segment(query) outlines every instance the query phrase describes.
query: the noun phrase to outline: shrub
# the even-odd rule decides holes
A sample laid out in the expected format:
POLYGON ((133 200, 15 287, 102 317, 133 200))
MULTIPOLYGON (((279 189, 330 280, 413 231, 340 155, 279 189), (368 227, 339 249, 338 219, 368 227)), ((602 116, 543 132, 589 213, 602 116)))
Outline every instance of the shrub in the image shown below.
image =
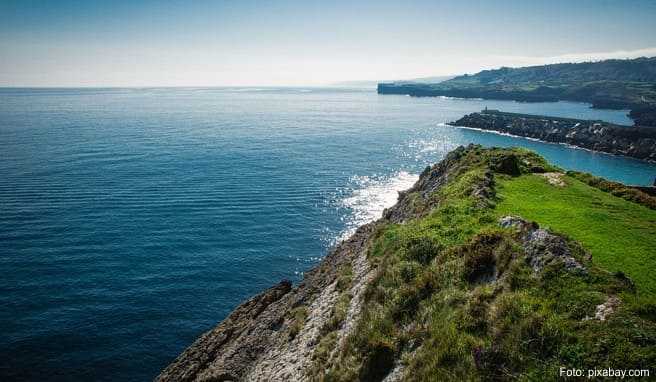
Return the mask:
POLYGON ((381 381, 389 372, 393 368, 395 356, 395 351, 393 347, 390 343, 378 342, 369 346, 368 352, 365 357, 359 376, 361 381, 381 381))
POLYGON ((651 196, 646 193, 634 188, 626 186, 620 183, 609 181, 605 179, 591 175, 591 174, 574 171, 568 171, 567 175, 579 180, 580 181, 603 191, 608 192, 615 196, 643 205, 651 209, 656 209, 656 197, 651 196))
POLYGON ((431 238, 422 236, 422 237, 411 239, 407 246, 406 253, 406 258, 409 260, 416 261, 422 264, 427 264, 441 252, 443 248, 438 242, 431 238))
POLYGON ((502 235, 495 233, 484 233, 476 235, 471 242, 465 245, 460 248, 464 256, 465 266, 465 278, 471 283, 482 282, 492 280, 496 275, 496 262, 495 249, 502 241, 502 235))

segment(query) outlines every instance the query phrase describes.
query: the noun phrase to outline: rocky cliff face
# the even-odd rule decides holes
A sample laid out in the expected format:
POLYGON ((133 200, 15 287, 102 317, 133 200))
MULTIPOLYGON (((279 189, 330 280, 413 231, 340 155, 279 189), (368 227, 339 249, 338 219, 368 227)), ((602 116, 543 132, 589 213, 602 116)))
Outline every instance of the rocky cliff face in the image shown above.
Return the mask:
POLYGON ((602 152, 623 155, 650 161, 656 161, 656 128, 650 127, 635 127, 619 126, 604 122, 519 114, 494 111, 485 111, 469 114, 450 124, 456 126, 460 126, 500 132, 513 135, 538 139, 547 142, 564 143, 579 147, 602 152))
MULTIPOLYGON (((200 337, 157 377, 156 381, 308 381, 312 380, 361 381, 514 379, 540 370, 576 362, 561 357, 551 349, 575 343, 575 335, 582 337, 576 351, 593 360, 596 353, 585 354, 589 341, 615 341, 604 337, 595 321, 604 320, 611 325, 621 325, 611 319, 622 302, 617 296, 623 290, 631 294, 632 284, 623 274, 620 278, 595 270, 587 253, 576 243, 513 215, 499 219, 494 214, 496 179, 536 173, 551 174, 549 179, 562 180, 562 175, 536 155, 525 151, 489 149, 471 145, 454 150, 440 163, 426 168, 413 188, 399 194, 399 201, 377 221, 360 227, 352 237, 335 247, 296 287, 284 281, 241 304, 218 326, 200 337), (558 306, 557 300, 570 307, 574 297, 558 298, 569 290, 580 292, 581 305, 570 318, 570 309, 558 306), (593 333, 585 338, 563 323, 578 327, 579 333, 593 333), (542 315, 552 308, 553 322, 542 315), (546 340, 550 349, 542 347, 546 340)), ((656 340, 656 325, 641 323, 637 355, 656 340)), ((656 362, 645 357, 628 360, 625 367, 656 362)))
POLYGON ((284 281, 254 297, 241 305, 214 329, 204 334, 159 375, 157 381, 253 381, 298 380, 311 365, 313 352, 320 330, 334 317, 333 310, 340 296, 347 294, 351 297, 340 325, 339 338, 344 339, 352 329, 353 323, 358 317, 362 292, 371 272, 366 256, 366 248, 375 223, 362 227, 348 240, 337 246, 317 267, 306 273, 303 281, 294 288, 291 283, 284 281))
MULTIPOLYGON (((399 202, 392 208, 384 212, 384 219, 360 227, 349 239, 341 243, 327 255, 317 267, 306 273, 303 281, 296 287, 284 281, 243 303, 215 328, 200 337, 157 377, 156 381, 253 381, 308 380, 307 372, 316 366, 316 349, 320 337, 330 327, 334 346, 344 342, 353 330, 361 312, 363 294, 375 271, 366 257, 376 227, 384 222, 400 222, 426 214, 431 208, 430 194, 449 181, 453 168, 461 165, 460 158, 464 148, 460 148, 446 157, 443 161, 431 168, 427 168, 413 188, 399 195, 399 202), (416 200, 408 195, 420 192, 426 204, 419 211, 416 207, 416 200)), ((338 354, 328 354, 329 359, 338 354)), ((330 353, 335 353, 334 349, 328 349, 330 353)))

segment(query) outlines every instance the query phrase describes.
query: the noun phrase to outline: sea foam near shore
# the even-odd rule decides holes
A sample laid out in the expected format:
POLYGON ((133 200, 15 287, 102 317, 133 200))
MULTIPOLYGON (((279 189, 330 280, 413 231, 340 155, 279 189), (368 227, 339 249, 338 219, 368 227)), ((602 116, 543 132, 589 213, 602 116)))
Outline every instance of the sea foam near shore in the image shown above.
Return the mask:
POLYGON ((398 192, 410 188, 418 179, 418 175, 403 171, 398 171, 388 176, 380 178, 365 176, 355 176, 351 179, 355 186, 350 193, 340 201, 341 207, 347 208, 350 212, 342 218, 346 222, 346 227, 337 237, 335 243, 346 239, 356 231, 359 226, 375 220, 381 217, 384 209, 391 207, 396 203, 398 196, 398 192))

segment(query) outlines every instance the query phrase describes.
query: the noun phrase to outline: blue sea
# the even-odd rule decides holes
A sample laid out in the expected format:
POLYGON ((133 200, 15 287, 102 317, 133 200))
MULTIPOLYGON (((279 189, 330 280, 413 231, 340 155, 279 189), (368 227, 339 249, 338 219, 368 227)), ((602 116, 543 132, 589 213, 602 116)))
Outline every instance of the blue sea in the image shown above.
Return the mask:
POLYGON ((199 335, 215 325, 243 300, 282 279, 300 280, 304 271, 318 262, 329 248, 359 225, 378 217, 383 209, 396 201, 396 191, 410 187, 425 166, 439 161, 450 149, 473 142, 488 146, 521 146, 533 149, 563 168, 580 170, 631 184, 651 184, 656 176, 655 164, 551 144, 446 126, 447 122, 485 107, 509 111, 591 119, 630 124, 625 111, 596 110, 580 103, 528 103, 378 95, 372 89, 313 88, 151 88, 147 89, 1 89, 0 98, 0 380, 82 380, 133 381, 150 380, 199 335))

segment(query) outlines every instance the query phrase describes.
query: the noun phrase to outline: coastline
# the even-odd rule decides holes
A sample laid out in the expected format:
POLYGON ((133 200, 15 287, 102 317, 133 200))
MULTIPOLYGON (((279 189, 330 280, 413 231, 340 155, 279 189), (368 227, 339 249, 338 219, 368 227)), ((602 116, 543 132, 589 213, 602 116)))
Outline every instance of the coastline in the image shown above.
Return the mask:
POLYGON ((514 113, 486 109, 480 112, 468 114, 453 122, 447 122, 449 126, 474 129, 481 131, 495 132, 503 135, 526 138, 543 142, 563 144, 569 147, 584 149, 589 151, 623 156, 651 163, 656 163, 656 129, 649 127, 633 127, 616 125, 602 121, 594 120, 586 120, 514 113))
MULTIPOLYGON (((611 273, 593 265, 591 256, 578 242, 504 211, 529 192, 542 201, 546 190, 552 200, 559 200, 559 193, 579 190, 588 196, 597 187, 597 195, 586 201, 596 212, 608 208, 596 200, 603 194, 607 202, 647 214, 638 203, 653 209, 656 199, 636 191, 616 198, 613 184, 581 173, 564 173, 530 151, 469 145, 450 152, 441 162, 426 168, 411 188, 399 193, 396 204, 385 210, 379 220, 360 226, 353 235, 340 243, 296 285, 283 281, 242 303, 223 321, 200 337, 161 372, 155 381, 220 381, 319 380, 330 377, 340 381, 363 380, 399 381, 410 375, 450 375, 458 365, 433 365, 427 369, 421 367, 436 352, 450 352, 449 347, 434 346, 436 342, 459 338, 458 347, 465 346, 465 352, 452 354, 464 366, 462 373, 480 376, 495 373, 499 366, 496 362, 477 361, 475 347, 466 337, 474 335, 508 342, 509 350, 502 357, 515 357, 528 351, 535 357, 547 357, 536 364, 521 364, 516 372, 529 374, 546 361, 552 362, 550 370, 567 360, 549 358, 539 349, 520 349, 513 338, 495 337, 496 331, 468 331, 467 327, 458 329, 459 336, 421 330, 422 320, 429 319, 436 328, 455 324, 452 319, 464 316, 465 322, 476 323, 484 314, 472 309, 474 305, 486 311, 488 306, 523 305, 523 299, 517 300, 516 289, 529 293, 549 310, 554 298, 569 289, 571 283, 591 290, 572 297, 586 308, 572 317, 564 306, 550 313, 560 315, 557 339, 564 330, 593 349, 623 322, 611 321, 603 327, 586 317, 605 304, 619 305, 621 300, 613 294, 622 292, 623 304, 631 304, 629 297, 646 284, 643 274, 635 283, 622 273, 611 273), (508 191, 525 181, 534 182, 534 188, 523 188, 508 201, 508 191), (522 249, 508 258, 500 256, 510 248, 522 249), (443 308, 452 313, 426 316, 420 312, 438 312, 443 308), (444 306, 444 299, 453 294, 461 297, 444 306), (589 297, 593 290, 599 298, 590 303, 589 297), (582 325, 588 327, 584 333, 572 329, 582 325), (391 336, 391 340, 379 341, 380 335, 391 336), (481 293, 487 298, 497 302, 480 301, 481 293), (588 275, 594 276, 595 283, 589 285, 588 275), (608 288, 618 291, 606 296, 608 288), (522 278, 531 272, 535 277, 522 278), (555 185, 550 178, 561 180, 555 185)), ((521 335, 522 344, 540 340, 529 332, 521 335)), ((503 316, 491 316, 490 328, 505 323, 503 316)), ((520 317, 521 326, 534 325, 533 316, 520 317)), ((613 228, 629 232, 633 226, 620 225, 613 228)), ((633 362, 651 362, 637 357, 633 362)), ((499 351, 492 347, 484 352, 499 351)))
POLYGON ((440 123, 437 125, 441 127, 448 126, 458 129, 469 130, 515 138, 525 139, 531 141, 554 145, 560 145, 572 149, 580 150, 592 153, 615 157, 621 157, 647 163, 652 163, 656 164, 656 160, 644 159, 639 159, 621 154, 602 151, 587 148, 563 142, 555 142, 547 141, 536 138, 525 136, 512 134, 499 131, 473 127, 455 125, 451 125, 446 123, 440 123))

